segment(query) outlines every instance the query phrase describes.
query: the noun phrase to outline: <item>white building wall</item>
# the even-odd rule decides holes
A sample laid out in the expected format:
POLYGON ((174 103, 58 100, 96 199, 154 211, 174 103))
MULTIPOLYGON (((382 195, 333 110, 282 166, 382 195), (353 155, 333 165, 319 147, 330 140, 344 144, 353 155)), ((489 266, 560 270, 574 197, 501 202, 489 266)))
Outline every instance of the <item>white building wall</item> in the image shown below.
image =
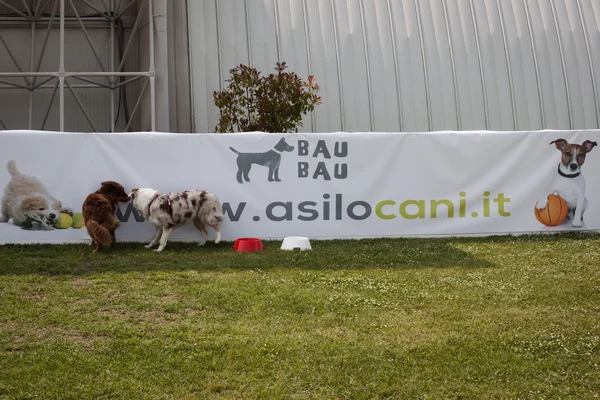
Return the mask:
POLYGON ((226 86, 230 69, 241 63, 255 67, 265 74, 271 72, 276 61, 286 61, 292 70, 305 79, 311 73, 320 85, 323 104, 317 107, 314 116, 306 117, 303 131, 325 132, 336 131, 405 131, 583 129, 600 127, 599 92, 600 88, 600 4, 597 0, 206 0, 188 1, 194 129, 198 132, 213 132, 218 118, 218 111, 212 100, 213 92, 226 86))

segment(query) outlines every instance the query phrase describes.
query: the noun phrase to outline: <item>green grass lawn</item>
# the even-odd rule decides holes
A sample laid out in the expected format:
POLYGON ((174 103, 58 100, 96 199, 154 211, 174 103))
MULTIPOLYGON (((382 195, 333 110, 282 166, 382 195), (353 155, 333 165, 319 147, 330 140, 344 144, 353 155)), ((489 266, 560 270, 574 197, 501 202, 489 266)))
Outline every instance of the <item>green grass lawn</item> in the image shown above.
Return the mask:
POLYGON ((561 234, 517 237, 311 241, 313 251, 280 251, 280 242, 265 242, 265 252, 235 253, 231 243, 209 244, 203 248, 191 243, 170 243, 161 255, 143 248, 143 244, 123 244, 97 255, 86 245, 0 245, 0 399, 219 399, 405 399, 491 399, 522 398, 589 399, 600 396, 600 234, 561 234))

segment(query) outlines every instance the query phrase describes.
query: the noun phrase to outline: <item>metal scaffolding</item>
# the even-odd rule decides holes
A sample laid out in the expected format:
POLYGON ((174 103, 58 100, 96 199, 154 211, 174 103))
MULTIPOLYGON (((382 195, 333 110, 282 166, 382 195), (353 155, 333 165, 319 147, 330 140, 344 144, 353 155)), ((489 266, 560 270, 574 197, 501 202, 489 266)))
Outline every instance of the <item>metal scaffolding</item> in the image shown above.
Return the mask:
MULTIPOLYGON (((110 132, 115 132, 117 125, 115 110, 121 104, 115 104, 117 95, 128 83, 139 82, 141 88, 123 131, 131 131, 133 118, 139 108, 148 86, 150 87, 150 124, 153 132, 156 128, 154 34, 153 0, 21 0, 22 8, 3 0, 0 0, 0 4, 11 10, 14 14, 1 18, 28 23, 31 28, 31 38, 28 70, 22 67, 7 45, 0 30, 0 45, 6 49, 15 71, 0 71, 0 89, 21 89, 29 91, 29 121, 28 128, 44 130, 57 92, 59 104, 59 131, 65 131, 65 119, 72 110, 65 110, 65 91, 71 94, 89 124, 92 131, 98 132, 84 103, 73 89, 80 88, 94 88, 110 91, 110 132), (98 70, 90 72, 68 71, 65 67, 65 24, 66 20, 75 22, 84 35, 97 63, 98 70), (74 2, 81 2, 97 13, 94 23, 100 20, 108 24, 110 31, 110 59, 108 67, 102 60, 90 37, 86 25, 91 22, 79 14, 74 2), (132 51, 134 40, 138 40, 140 26, 146 14, 148 19, 148 71, 125 71, 125 60, 132 51), (117 25, 124 13, 139 4, 132 31, 121 55, 118 65, 115 59, 115 38, 117 25), (59 24, 59 55, 58 70, 50 71, 40 71, 50 32, 55 28, 56 19, 59 24), (40 89, 50 89, 52 94, 44 114, 40 127, 33 127, 34 102, 33 93, 40 89), (40 23, 48 24, 41 44, 41 53, 35 63, 36 29, 40 23), (67 16, 65 10, 67 2, 74 15, 67 16), (43 11, 51 8, 50 16, 43 11)), ((8 129, 2 121, 0 113, 0 129, 8 129)))

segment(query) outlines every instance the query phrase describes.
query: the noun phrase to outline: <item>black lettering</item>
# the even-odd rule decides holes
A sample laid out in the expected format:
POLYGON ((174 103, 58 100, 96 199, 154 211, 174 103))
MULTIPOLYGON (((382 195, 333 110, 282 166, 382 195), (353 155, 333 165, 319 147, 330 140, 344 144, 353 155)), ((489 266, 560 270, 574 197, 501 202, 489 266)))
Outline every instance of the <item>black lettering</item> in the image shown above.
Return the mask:
POLYGON ((324 162, 319 162, 316 168, 312 178, 317 180, 320 175, 323 176, 323 179, 329 181, 327 180, 331 180, 331 178, 327 170, 326 166, 324 162))
POLYGON ((345 164, 336 164, 334 168, 334 177, 337 179, 346 179, 347 177, 347 164, 343 163, 345 164), (341 168, 341 172, 340 170, 341 168))
POLYGON ((346 157, 348 153, 348 143, 346 142, 336 142, 335 144, 334 151, 334 155, 341 158, 346 157), (341 151, 339 148, 340 143, 341 145, 341 151))
POLYGON ((298 165, 298 176, 299 178, 303 178, 308 177, 309 173, 309 164, 306 162, 299 162, 298 165))
POLYGON ((292 219, 292 202, 273 202, 268 205, 266 209, 266 214, 269 219, 273 221, 282 221, 286 220, 291 221, 292 219), (285 211, 284 215, 280 216, 275 216, 273 213, 273 209, 276 207, 283 207, 285 211))
POLYGON ((319 154, 322 154, 325 159, 329 159, 332 157, 331 156, 327 148, 326 143, 324 140, 318 140, 317 145, 313 154, 313 157, 317 158, 319 154))
POLYGON ((224 214, 226 214, 230 221, 237 222, 240 218, 243 211, 246 205, 246 202, 241 202, 238 206, 235 213, 233 212, 229 203, 225 202, 221 204, 224 212, 224 214))
POLYGON ((309 142, 306 140, 298 140, 298 155, 300 156, 304 156, 308 155, 309 151, 309 142))
POLYGON ((351 218, 355 220, 363 220, 367 218, 371 215, 372 209, 370 205, 367 202, 363 201, 357 201, 350 203, 347 209, 347 212, 350 217, 351 218), (364 213, 361 215, 357 215, 354 211, 355 206, 362 206, 364 209, 364 213))
POLYGON ((124 214, 121 211, 121 210, 120 206, 117 207, 116 214, 117 217, 120 222, 128 222, 129 218, 132 213, 136 222, 144 222, 145 220, 143 216, 133 207, 133 204, 129 203, 128 202, 126 210, 124 214))
POLYGON ((306 221, 312 221, 317 219, 319 215, 317 211, 313 209, 307 207, 314 207, 318 204, 317 203, 312 201, 307 201, 299 203, 298 208, 301 213, 306 213, 310 214, 310 216, 300 215, 298 217, 299 220, 306 221))

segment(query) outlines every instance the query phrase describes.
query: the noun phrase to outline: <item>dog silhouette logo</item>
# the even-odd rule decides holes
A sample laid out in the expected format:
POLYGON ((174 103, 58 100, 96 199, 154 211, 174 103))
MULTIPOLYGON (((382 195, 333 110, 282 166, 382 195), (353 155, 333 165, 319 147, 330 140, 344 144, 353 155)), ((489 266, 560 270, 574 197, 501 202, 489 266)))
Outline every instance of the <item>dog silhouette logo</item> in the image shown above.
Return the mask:
POLYGON ((291 152, 295 149, 285 141, 285 138, 281 138, 273 148, 265 152, 257 153, 244 153, 238 151, 232 147, 229 148, 238 155, 237 162, 238 170, 236 175, 237 181, 241 184, 245 181, 250 183, 249 173, 253 164, 268 167, 268 182, 280 182, 279 173, 279 168, 281 160, 281 154, 285 152, 291 152))

